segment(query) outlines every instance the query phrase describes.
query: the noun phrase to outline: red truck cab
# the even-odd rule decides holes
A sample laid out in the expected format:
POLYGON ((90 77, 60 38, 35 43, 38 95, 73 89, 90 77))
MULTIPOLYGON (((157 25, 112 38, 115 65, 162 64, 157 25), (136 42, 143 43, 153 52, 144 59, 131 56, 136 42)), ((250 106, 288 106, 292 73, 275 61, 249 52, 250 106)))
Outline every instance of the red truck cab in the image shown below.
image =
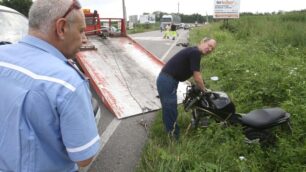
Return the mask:
POLYGON ((85 31, 86 35, 100 35, 102 34, 101 27, 100 18, 98 13, 95 9, 93 13, 89 10, 91 9, 83 9, 83 12, 85 16, 86 26, 85 31))

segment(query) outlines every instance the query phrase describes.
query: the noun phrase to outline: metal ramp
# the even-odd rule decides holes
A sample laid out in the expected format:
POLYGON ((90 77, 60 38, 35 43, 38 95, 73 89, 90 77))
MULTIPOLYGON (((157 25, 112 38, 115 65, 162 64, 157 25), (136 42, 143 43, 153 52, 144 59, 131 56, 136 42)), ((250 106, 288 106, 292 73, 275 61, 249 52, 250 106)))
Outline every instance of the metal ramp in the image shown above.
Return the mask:
MULTIPOLYGON (((161 105, 156 88, 156 79, 163 65, 161 61, 129 37, 118 37, 103 39, 98 36, 88 36, 88 44, 91 44, 95 46, 96 50, 86 50, 82 51, 77 54, 77 59, 85 73, 90 79, 92 85, 102 101, 109 110, 114 113, 117 118, 120 119, 160 109, 161 105)), ((183 99, 183 95, 186 90, 186 83, 180 83, 178 89, 178 103, 181 103, 183 99)))

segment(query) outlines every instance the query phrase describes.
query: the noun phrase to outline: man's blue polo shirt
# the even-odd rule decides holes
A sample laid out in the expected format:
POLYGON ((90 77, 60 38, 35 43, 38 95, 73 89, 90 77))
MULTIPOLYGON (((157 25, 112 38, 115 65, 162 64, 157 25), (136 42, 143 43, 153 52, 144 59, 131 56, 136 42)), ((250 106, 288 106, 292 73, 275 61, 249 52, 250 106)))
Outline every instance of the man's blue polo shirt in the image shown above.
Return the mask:
POLYGON ((76 70, 68 64, 66 58, 53 46, 42 40, 32 36, 27 36, 17 44, 6 45, 0 46, 0 171, 29 172, 49 172, 76 171, 77 167, 75 161, 79 161, 87 159, 95 155, 98 151, 100 145, 99 138, 91 104, 91 95, 89 91, 88 82, 78 74, 76 70))

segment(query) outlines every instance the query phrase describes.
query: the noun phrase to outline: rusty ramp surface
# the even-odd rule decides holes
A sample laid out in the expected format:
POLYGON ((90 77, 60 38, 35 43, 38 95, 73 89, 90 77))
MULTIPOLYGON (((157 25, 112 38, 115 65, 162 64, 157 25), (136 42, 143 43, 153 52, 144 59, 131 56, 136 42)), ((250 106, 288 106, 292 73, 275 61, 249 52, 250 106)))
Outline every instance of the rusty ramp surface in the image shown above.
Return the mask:
MULTIPOLYGON (((136 42, 128 37, 120 37, 103 39, 97 36, 88 37, 88 44, 94 45, 96 49, 89 49, 79 52, 77 56, 78 61, 85 73, 90 79, 92 85, 102 101, 109 110, 114 113, 117 118, 120 119, 160 109, 161 106, 156 87, 156 79, 163 65, 161 61, 151 53, 147 51, 136 42)), ((183 95, 186 91, 186 87, 187 83, 180 83, 178 89, 178 103, 181 103, 183 99, 183 95)))

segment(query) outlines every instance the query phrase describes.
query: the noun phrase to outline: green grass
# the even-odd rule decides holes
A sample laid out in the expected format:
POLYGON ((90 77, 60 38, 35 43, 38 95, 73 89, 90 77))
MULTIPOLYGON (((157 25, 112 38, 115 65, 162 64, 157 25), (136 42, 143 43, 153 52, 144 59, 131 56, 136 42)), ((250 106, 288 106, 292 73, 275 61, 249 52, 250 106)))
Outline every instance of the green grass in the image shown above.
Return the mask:
POLYGON ((187 171, 194 172, 221 172, 225 171, 234 172, 238 171, 245 172, 268 172, 272 171, 283 172, 306 172, 306 66, 306 11, 276 15, 260 16, 243 16, 238 20, 231 20, 226 26, 221 21, 204 28, 196 28, 191 31, 190 36, 191 44, 195 45, 206 35, 217 39, 218 45, 214 53, 204 58, 201 62, 202 74, 208 88, 227 92, 235 103, 237 111, 245 113, 258 108, 279 106, 290 113, 293 130, 293 134, 284 133, 277 127, 274 132, 277 138, 277 143, 275 147, 264 149, 257 144, 251 145, 244 143, 244 137, 239 127, 231 127, 225 128, 216 123, 212 123, 208 128, 188 129, 191 112, 184 112, 180 106, 178 122, 181 128, 181 139, 177 142, 173 141, 168 138, 164 131, 160 112, 150 131, 149 140, 143 151, 142 158, 136 171, 143 172, 183 172, 187 171), (218 76, 220 81, 209 81, 210 76, 218 76), (244 156, 246 160, 240 160, 240 156, 244 156))
POLYGON ((160 28, 160 23, 158 22, 159 23, 151 24, 135 24, 133 29, 127 30, 128 34, 132 34, 145 32, 158 30, 160 29, 159 26, 160 28))

